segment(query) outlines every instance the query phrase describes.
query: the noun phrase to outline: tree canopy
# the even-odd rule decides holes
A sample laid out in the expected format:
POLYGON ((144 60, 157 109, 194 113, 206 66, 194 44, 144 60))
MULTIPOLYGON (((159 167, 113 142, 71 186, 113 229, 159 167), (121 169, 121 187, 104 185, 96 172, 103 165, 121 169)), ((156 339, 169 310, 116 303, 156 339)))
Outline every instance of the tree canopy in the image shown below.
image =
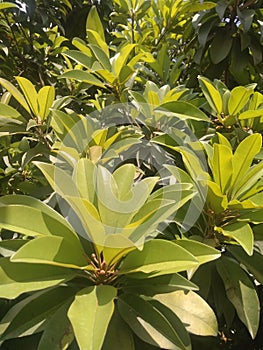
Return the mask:
POLYGON ((37 0, 17 1, 0 2, 0 315, 0 344, 2 350, 92 350, 138 350, 255 349, 262 348, 263 178, 262 132, 263 128, 263 0, 225 0, 215 1, 185 0, 37 0))

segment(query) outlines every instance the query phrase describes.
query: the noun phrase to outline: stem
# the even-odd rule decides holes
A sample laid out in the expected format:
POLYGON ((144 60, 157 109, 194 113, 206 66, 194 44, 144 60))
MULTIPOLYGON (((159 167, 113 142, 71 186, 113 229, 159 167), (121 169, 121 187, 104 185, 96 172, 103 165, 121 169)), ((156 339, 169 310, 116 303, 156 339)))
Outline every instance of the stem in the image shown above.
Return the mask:
POLYGON ((131 32, 132 36, 132 42, 130 43, 134 44, 135 40, 135 34, 134 36, 135 26, 135 14, 132 8, 131 13, 131 26, 132 34, 131 32))

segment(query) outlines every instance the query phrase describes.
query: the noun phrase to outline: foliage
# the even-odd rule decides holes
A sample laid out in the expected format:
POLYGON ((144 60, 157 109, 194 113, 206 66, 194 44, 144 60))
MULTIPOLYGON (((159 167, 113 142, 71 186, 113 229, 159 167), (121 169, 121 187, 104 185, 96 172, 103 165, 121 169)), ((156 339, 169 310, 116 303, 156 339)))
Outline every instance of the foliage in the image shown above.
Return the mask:
POLYGON ((1 349, 107 350, 122 348, 130 350, 179 349, 232 349, 251 344, 251 349, 262 347, 262 258, 263 196, 262 130, 263 118, 262 75, 262 1, 113 0, 96 2, 57 0, 51 2, 37 1, 0 2, 0 154, 0 233, 0 337, 1 349))
POLYGON ((262 8, 262 1, 223 1, 214 1, 216 5, 212 10, 198 14, 193 20, 193 24, 197 35, 196 42, 196 49, 193 60, 198 66, 199 72, 210 78, 220 78, 224 76, 226 84, 232 86, 238 84, 245 85, 255 81, 262 88, 262 8))

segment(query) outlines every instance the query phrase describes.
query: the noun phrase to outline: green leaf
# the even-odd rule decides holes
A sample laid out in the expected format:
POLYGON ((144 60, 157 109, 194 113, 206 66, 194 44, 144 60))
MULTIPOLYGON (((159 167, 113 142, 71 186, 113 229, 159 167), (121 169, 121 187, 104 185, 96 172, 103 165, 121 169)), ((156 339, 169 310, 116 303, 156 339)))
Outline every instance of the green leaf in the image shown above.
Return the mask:
POLYGON ((87 55, 86 53, 78 51, 79 50, 68 50, 62 53, 64 55, 72 59, 79 64, 80 64, 85 67, 85 68, 90 69, 94 60, 91 56, 92 56, 90 51, 90 55, 87 55))
POLYGON ((215 25, 217 19, 213 17, 211 17, 211 18, 204 22, 205 23, 200 23, 200 26, 198 30, 198 40, 201 46, 201 47, 205 47, 205 46, 207 42, 208 37, 211 31, 215 25))
POLYGON ((242 8, 242 10, 241 12, 238 6, 237 9, 237 14, 243 28, 244 33, 248 32, 251 27, 253 20, 253 19, 255 15, 255 11, 254 9, 242 8))
POLYGON ((205 168, 202 162, 202 159, 199 159, 195 153, 188 147, 181 146, 179 147, 175 147, 167 145, 167 147, 168 147, 175 150, 181 154, 183 159, 184 164, 187 170, 193 179, 207 179, 209 176, 207 172, 206 173, 205 168))
POLYGON ((97 86, 102 88, 106 88, 104 84, 98 79, 93 75, 87 72, 88 71, 84 71, 77 69, 75 69, 71 71, 66 72, 57 78, 62 79, 64 78, 77 80, 83 82, 89 83, 89 84, 97 86))
POLYGON ((53 236, 46 236, 33 239, 23 246, 9 259, 13 262, 21 262, 30 263, 47 264, 56 266, 60 266, 68 268, 73 268, 77 269, 88 265, 88 259, 85 258, 85 254, 83 250, 79 244, 74 245, 61 237, 53 236))
POLYGON ((68 312, 68 316, 72 325, 79 347, 84 350, 85 349, 100 350, 102 346, 106 332, 114 310, 114 300, 117 294, 117 290, 113 286, 107 285, 100 285, 98 286, 85 288, 76 294, 75 299, 71 305, 68 312))
POLYGON ((16 79, 23 93, 32 112, 35 116, 38 116, 38 112, 37 93, 35 88, 33 84, 27 79, 22 77, 18 77, 17 75, 16 79))
POLYGON ((130 329, 127 325, 122 319, 117 311, 115 310, 109 324, 103 345, 102 350, 112 350, 113 343, 116 349, 135 350, 135 346, 133 338, 133 335, 130 329))
POLYGON ((15 4, 7 2, 3 2, 1 3, 0 4, 0 10, 2 10, 8 8, 15 8, 19 7, 15 4))
POLYGON ((5 257, 9 257, 20 248, 30 240, 28 239, 20 239, 16 238, 16 239, 4 239, 0 241, 0 254, 4 256, 5 257))
MULTIPOLYGON (((83 40, 77 37, 74 37, 72 41, 72 44, 78 49, 82 52, 86 54, 89 57, 93 56, 92 55, 92 53, 90 49, 87 45, 86 41, 83 40)), ((66 52, 68 52, 67 50, 66 52)))
POLYGON ((230 224, 225 226, 221 228, 220 229, 223 235, 234 239, 235 240, 241 245, 248 255, 252 255, 253 254, 253 250, 254 240, 253 232, 249 224, 245 222, 235 222, 237 223, 230 224))
POLYGON ((230 97, 228 103, 228 107, 229 113, 230 115, 234 115, 238 114, 247 103, 249 99, 249 98, 253 92, 252 90, 242 86, 237 86, 239 87, 236 87, 232 90, 231 91, 230 97))
MULTIPOLYGON (((108 58, 109 58, 110 54, 109 53, 109 48, 106 42, 104 41, 96 30, 92 30, 88 29, 86 30, 88 42, 93 46, 95 46, 99 49, 100 49, 104 56, 108 58)), ((103 62, 97 57, 98 61, 101 63, 103 62)))
POLYGON ((95 177, 94 179, 96 169, 94 164, 90 160, 85 158, 81 158, 77 163, 74 169, 73 176, 74 183, 75 183, 78 189, 80 197, 90 201, 92 204, 95 200, 95 190, 96 186, 95 181, 95 177))
POLYGON ((131 191, 134 183, 135 173, 136 169, 133 164, 127 164, 120 167, 113 173, 113 177, 116 182, 118 189, 118 198, 123 201, 126 200, 132 196, 132 195, 131 191))
POLYGON ((52 126, 56 134, 61 141, 63 141, 63 148, 70 147, 70 149, 65 150, 72 156, 75 152, 76 156, 73 158, 79 159, 79 155, 87 145, 91 138, 91 136, 94 130, 94 125, 91 120, 91 118, 88 119, 79 115, 73 114, 67 114, 63 112, 58 110, 54 110, 52 114, 51 126, 52 126))
POLYGON ((227 197, 226 195, 223 195, 219 186, 216 182, 208 181, 204 183, 204 186, 207 186, 206 202, 206 206, 213 211, 213 212, 217 214, 221 213, 226 209, 228 204, 227 197))
POLYGON ((112 68, 114 73, 115 71, 116 76, 119 76, 122 69, 125 65, 127 61, 130 54, 136 45, 134 44, 128 44, 121 48, 121 49, 113 58, 111 62, 112 64, 112 68))
POLYGON ((0 103, 0 117, 3 118, 7 118, 14 119, 18 121, 22 121, 26 122, 26 119, 22 117, 20 113, 17 110, 10 106, 6 104, 2 103, 0 103))
POLYGON ((235 308, 239 318, 244 323, 253 339, 255 338, 258 329, 259 323, 259 310, 260 306, 256 290, 255 291, 254 285, 251 281, 249 277, 245 272, 236 262, 229 258, 225 257, 217 261, 216 266, 219 273, 224 283, 226 291, 227 296, 235 308))
POLYGON ((240 216, 238 219, 248 221, 248 220, 252 223, 258 224, 263 222, 263 209, 256 209, 258 210, 248 209, 250 210, 245 210, 241 211, 240 216))
POLYGON ((227 249, 242 265, 246 266, 246 267, 250 273, 252 273, 256 280, 262 284, 263 282, 263 257, 261 254, 254 250, 253 255, 249 256, 247 255, 241 247, 232 245, 233 246, 228 245, 227 249))
POLYGON ((49 114, 50 113, 50 109, 54 101, 55 97, 55 88, 52 86, 44 86, 39 90, 37 98, 39 113, 41 120, 45 120, 49 114))
POLYGON ((233 171, 232 166, 232 160, 233 156, 232 153, 232 149, 224 145, 220 144, 214 144, 213 147, 213 155, 211 161, 211 168, 213 175, 214 181, 219 185, 222 192, 222 194, 226 194, 231 182, 232 172, 233 171))
POLYGON ((61 304, 67 303, 70 298, 72 302, 75 289, 70 287, 60 287, 37 292, 30 296, 23 299, 10 308, 1 321, 0 328, 0 341, 12 338, 20 337, 32 334, 32 333, 41 332, 45 326, 45 321, 59 308, 61 304))
MULTIPOLYGON (((85 199, 80 197, 78 190, 75 183, 68 173, 59 168, 47 163, 35 162, 38 167, 43 173, 53 189, 58 194, 67 201, 70 206, 75 212, 79 218, 88 237, 102 246, 105 239, 105 234, 104 227, 96 207, 92 203, 85 199)), ((78 224, 76 224, 76 230, 79 228, 78 224)))
POLYGON ((209 1, 206 1, 202 3, 192 3, 194 2, 185 5, 183 11, 186 13, 198 12, 202 11, 209 10, 215 7, 217 5, 213 2, 209 1))
POLYGON ((124 65, 121 69, 119 75, 119 81, 120 85, 124 85, 132 76, 134 72, 134 69, 133 69, 126 65, 124 65))
POLYGON ((224 145, 232 150, 232 148, 231 144, 227 138, 223 135, 222 134, 217 132, 217 135, 216 133, 219 143, 219 144, 224 145))
POLYGON ((247 110, 243 112, 240 113, 238 117, 239 120, 249 119, 253 118, 262 117, 263 115, 263 107, 262 109, 252 110, 247 110))
POLYGON ((67 349, 73 340, 74 336, 73 330, 67 315, 68 310, 72 300, 68 301, 70 302, 65 302, 62 306, 57 309, 47 321, 45 325, 44 331, 39 343, 37 350, 45 350, 49 349, 56 350, 67 349))
POLYGON ((193 255, 183 248, 172 242, 164 240, 159 239, 157 240, 153 240, 146 243, 142 251, 138 251, 138 250, 130 252, 126 257, 121 266, 119 272, 121 274, 140 272, 151 274, 153 276, 168 274, 181 271, 186 270, 197 265, 198 261, 193 255))
POLYGON ((28 236, 49 235, 59 236, 64 238, 73 243, 79 242, 78 237, 66 220, 57 212, 39 200, 32 197, 17 195, 8 195, 0 198, 0 227, 17 232, 21 233, 28 236))
POLYGON ((231 183, 233 190, 235 189, 235 186, 238 186, 238 183, 243 180, 244 175, 246 174, 250 167, 253 160, 256 155, 260 151, 262 143, 262 136, 259 134, 252 134, 245 138, 238 146, 234 154, 232 161, 233 167, 233 171, 231 183))
POLYGON ((193 283, 178 273, 175 273, 170 275, 166 275, 142 279, 131 278, 133 275, 126 275, 130 278, 127 281, 127 285, 125 288, 125 290, 145 295, 153 295, 163 293, 167 293, 172 292, 179 289, 190 290, 198 290, 198 286, 193 283))
MULTIPOLYGON (((110 71, 103 69, 96 69, 96 75, 103 79, 103 80, 111 85, 113 85, 116 80, 116 76, 112 73, 110 71)), ((118 78, 121 79, 121 77, 118 78)), ((126 65, 125 67, 127 67, 126 65)))
POLYGON ((35 264, 19 263, 14 263, 10 262, 8 258, 0 258, 0 278, 1 282, 0 287, 0 297, 2 298, 13 299, 24 293, 31 291, 34 291, 58 285, 71 279, 75 277, 76 273, 72 270, 60 267, 54 266, 48 266, 35 264))
POLYGON ((8 81, 2 78, 0 78, 0 83, 5 89, 11 93, 11 94, 18 102, 27 112, 31 113, 30 108, 27 102, 24 97, 15 86, 8 81))
POLYGON ((222 112, 223 105, 222 98, 219 92, 214 86, 209 79, 199 76, 198 78, 200 86, 204 94, 207 101, 212 109, 214 115, 220 115, 222 112))
POLYGON ((232 33, 228 30, 222 29, 221 30, 219 29, 215 35, 215 36, 212 41, 210 49, 210 55, 212 63, 217 64, 221 62, 228 56, 231 49, 233 40, 231 34, 232 33))
POLYGON ((166 186, 156 191, 149 197, 149 199, 133 218, 131 224, 125 227, 125 229, 128 236, 132 241, 137 242, 141 238, 146 237, 150 234, 157 233, 156 229, 158 225, 168 219, 177 212, 179 208, 180 208, 192 198, 195 194, 192 189, 189 190, 184 188, 189 188, 189 184, 176 184, 172 185, 166 186))
POLYGON ((164 112, 166 110, 170 112, 165 112, 172 116, 178 117, 180 119, 185 120, 190 119, 199 121, 203 121, 210 122, 210 120, 206 115, 206 114, 192 104, 188 102, 182 101, 175 101, 171 102, 168 102, 160 105, 155 111, 160 111, 164 112))
POLYGON ((108 71, 111 72, 112 68, 110 61, 106 53, 108 52, 106 51, 97 45, 90 44, 89 47, 93 53, 95 57, 101 65, 104 68, 108 71))
POLYGON ((220 251, 214 248, 200 242, 188 239, 180 239, 173 241, 173 242, 188 251, 198 260, 199 264, 203 264, 205 263, 219 258, 221 255, 220 251))
POLYGON ((190 339, 183 325, 177 317, 177 316, 164 306, 155 301, 149 302, 138 296, 130 294, 124 294, 118 301, 118 309, 122 317, 125 321, 137 335, 139 337, 144 341, 148 343, 161 348, 175 350, 179 348, 183 350, 191 349, 190 339))
POLYGON ((86 29, 96 31, 104 42, 105 42, 104 29, 97 11, 96 6, 93 5, 90 10, 87 18, 86 25, 86 29))
POLYGON ((213 311, 207 303, 199 295, 194 292, 190 291, 186 293, 183 291, 176 291, 171 293, 165 294, 158 294, 154 296, 154 298, 172 310, 179 318, 185 325, 187 330, 191 333, 204 336, 217 336, 218 329, 217 328, 217 321, 215 315, 213 311))
POLYGON ((243 178, 238 183, 235 187, 235 191, 233 191, 233 197, 237 198, 241 200, 242 200, 245 195, 253 188, 253 186, 257 185, 259 180, 262 179, 263 173, 263 162, 260 162, 260 163, 253 165, 246 173, 243 178))
MULTIPOLYGON (((146 201, 151 191, 158 180, 159 179, 149 177, 146 179, 141 181, 132 188, 131 188, 129 193, 126 193, 125 202, 122 198, 122 193, 118 194, 118 185, 113 176, 106 168, 99 166, 97 170, 97 189, 98 205, 101 221, 105 224, 112 227, 114 231, 130 223, 131 219, 133 218, 137 211, 141 212, 141 208, 146 201), (111 202, 111 206, 107 205, 111 202)), ((124 168, 129 168, 129 165, 124 165, 124 168)), ((123 184, 122 182, 120 190, 122 191, 123 184)), ((130 180, 127 186, 131 185, 130 180)), ((134 168, 133 164, 131 167, 134 168)), ((148 213, 146 213, 147 217, 148 213)))

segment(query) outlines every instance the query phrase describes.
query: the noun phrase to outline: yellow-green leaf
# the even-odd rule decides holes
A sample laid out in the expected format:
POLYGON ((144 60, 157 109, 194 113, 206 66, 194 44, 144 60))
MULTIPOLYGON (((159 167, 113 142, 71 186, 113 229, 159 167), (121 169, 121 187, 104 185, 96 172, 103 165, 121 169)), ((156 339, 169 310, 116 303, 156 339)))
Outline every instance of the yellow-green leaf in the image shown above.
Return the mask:
POLYGON ((230 185, 232 174, 232 160, 233 156, 232 153, 232 149, 224 145, 220 144, 214 144, 213 149, 213 155, 211 161, 211 166, 214 180, 219 186, 222 192, 222 194, 226 194, 227 191, 230 185))
POLYGON ((239 87, 235 87, 231 92, 231 94, 228 103, 228 107, 229 113, 230 115, 234 115, 238 114, 247 103, 251 94, 253 93, 253 91, 247 88, 242 86, 237 86, 239 87))
POLYGON ((252 134, 244 139, 239 145, 236 150, 234 154, 232 162, 233 166, 233 172, 231 184, 234 191, 234 186, 238 185, 238 184, 243 178, 249 169, 253 160, 256 155, 260 151, 262 144, 262 136, 259 134, 252 134))
POLYGON ((22 77, 18 77, 17 75, 16 79, 21 89, 32 112, 35 116, 38 116, 38 107, 37 96, 38 98, 37 92, 33 84, 27 79, 22 77))
POLYGON ((205 96, 207 101, 212 109, 215 116, 216 115, 223 113, 222 112, 223 105, 222 98, 219 92, 214 86, 209 79, 199 76, 198 79, 199 79, 199 83, 205 96))
POLYGON ((198 260, 188 251, 172 242, 158 239, 159 240, 153 240, 146 243, 142 251, 138 251, 138 250, 130 252, 125 259, 122 264, 119 272, 122 274, 140 272, 152 274, 156 276, 161 275, 182 271, 194 267, 198 264, 198 260))
POLYGON ((237 223, 230 224, 221 228, 218 229, 224 236, 232 238, 240 244, 246 252, 250 257, 253 253, 254 237, 253 232, 249 224, 245 222, 235 222, 237 223))
POLYGON ((39 109, 39 117, 42 119, 40 120, 45 120, 48 115, 50 111, 50 109, 54 101, 55 95, 55 88, 52 86, 45 86, 41 88, 38 93, 38 100, 37 98, 39 109))
POLYGON ((0 78, 0 83, 5 89, 11 93, 11 94, 26 111, 30 113, 30 108, 27 102, 24 97, 15 86, 8 81, 2 78, 0 78))
POLYGON ((86 29, 96 31, 104 42, 105 42, 104 29, 99 16, 95 5, 93 5, 90 10, 87 18, 86 25, 86 29))
POLYGON ((114 310, 114 300, 117 294, 117 291, 115 287, 108 285, 101 285, 84 288, 76 294, 75 299, 71 305, 68 312, 68 316, 72 325, 79 348, 83 350, 101 350, 105 335, 114 310))
POLYGON ((67 241, 61 237, 55 236, 46 236, 42 237, 36 238, 24 245, 9 259, 13 262, 19 262, 30 263, 45 264, 50 265, 59 266, 67 268, 82 268, 87 266, 89 262, 85 258, 85 254, 80 244, 67 241))
POLYGON ((216 318, 214 313, 210 306, 197 293, 190 291, 187 293, 181 290, 173 292, 166 294, 159 294, 154 296, 154 298, 172 310, 180 319, 185 325, 187 330, 191 333, 204 336, 217 336, 218 327, 216 318))

